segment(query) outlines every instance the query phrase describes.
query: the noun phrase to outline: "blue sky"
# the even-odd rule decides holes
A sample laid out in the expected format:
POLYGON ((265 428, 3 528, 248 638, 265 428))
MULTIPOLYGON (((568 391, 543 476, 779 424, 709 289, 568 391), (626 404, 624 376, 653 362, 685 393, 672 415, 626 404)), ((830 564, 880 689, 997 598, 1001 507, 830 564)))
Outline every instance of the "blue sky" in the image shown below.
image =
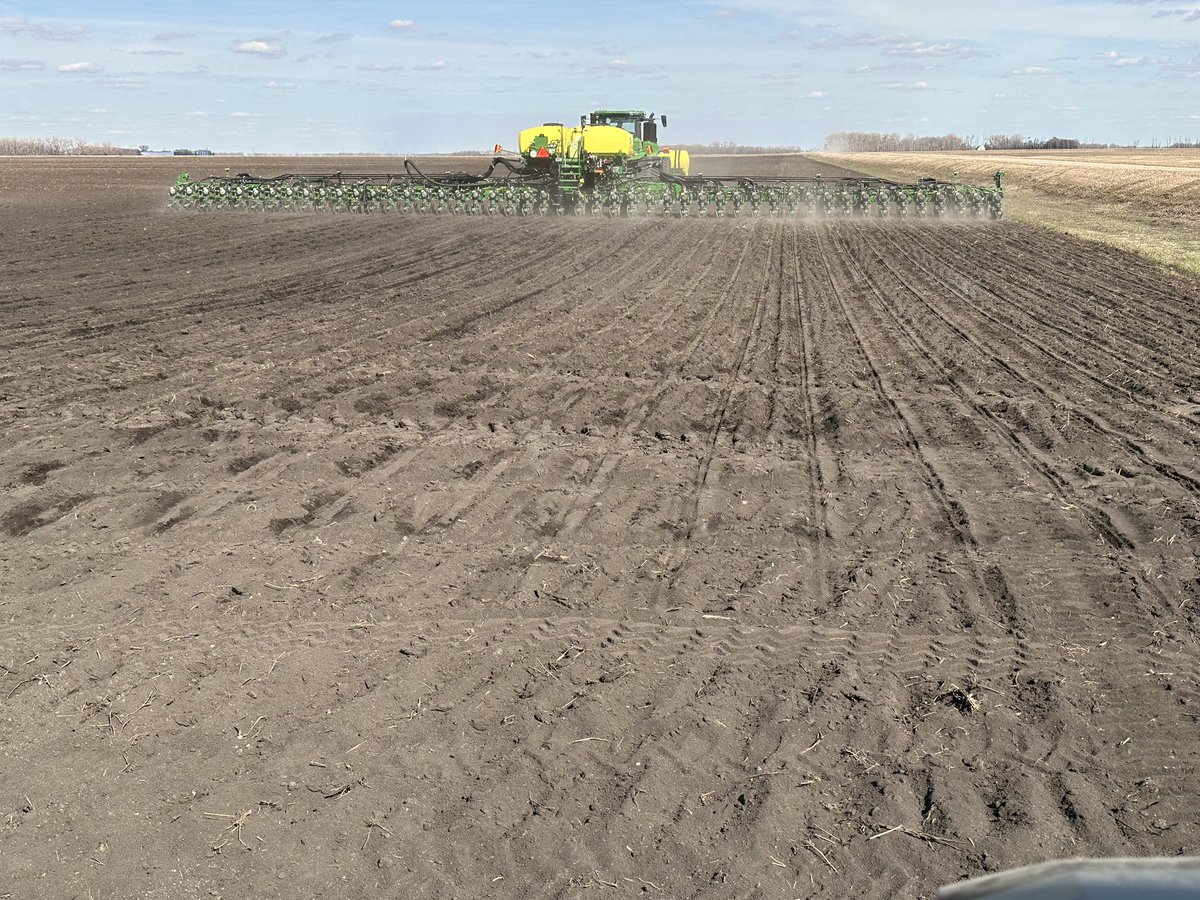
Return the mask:
POLYGON ((600 106, 641 108, 670 115, 667 141, 817 146, 833 130, 1057 136, 1105 142, 1200 140, 1200 0, 978 0, 864 0, 843 5, 796 0, 615 0, 600 3, 522 2, 311 2, 304 0, 173 2, 0 1, 0 136, 68 137, 158 148, 197 147, 246 152, 421 152, 511 146, 520 127, 573 117, 600 106))

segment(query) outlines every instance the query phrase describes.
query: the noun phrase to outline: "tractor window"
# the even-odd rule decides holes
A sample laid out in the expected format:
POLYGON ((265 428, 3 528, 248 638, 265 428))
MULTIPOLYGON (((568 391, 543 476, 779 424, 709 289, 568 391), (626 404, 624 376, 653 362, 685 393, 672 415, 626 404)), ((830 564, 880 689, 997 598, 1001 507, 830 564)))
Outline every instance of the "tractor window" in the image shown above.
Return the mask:
POLYGON ((625 117, 611 116, 597 116, 593 115, 591 124, 596 125, 602 125, 618 127, 637 137, 638 133, 636 120, 625 117))

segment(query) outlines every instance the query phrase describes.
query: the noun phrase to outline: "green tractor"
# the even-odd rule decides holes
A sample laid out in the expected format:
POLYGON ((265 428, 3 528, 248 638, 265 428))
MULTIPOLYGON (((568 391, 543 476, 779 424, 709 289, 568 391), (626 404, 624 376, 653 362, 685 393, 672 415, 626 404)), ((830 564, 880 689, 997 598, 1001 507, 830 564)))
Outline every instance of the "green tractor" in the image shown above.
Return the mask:
POLYGON ((185 173, 170 191, 172 205, 190 209, 226 209, 372 211, 411 213, 508 215, 559 214, 693 216, 883 217, 1000 218, 1003 194, 999 172, 993 189, 927 179, 908 185, 880 179, 767 176, 706 176, 692 173, 688 151, 661 145, 657 133, 668 121, 642 111, 601 109, 580 117, 578 127, 552 122, 520 131, 517 152, 505 155, 501 145, 484 173, 426 174, 408 159, 401 174, 287 174, 268 179, 247 174, 191 180, 185 173))

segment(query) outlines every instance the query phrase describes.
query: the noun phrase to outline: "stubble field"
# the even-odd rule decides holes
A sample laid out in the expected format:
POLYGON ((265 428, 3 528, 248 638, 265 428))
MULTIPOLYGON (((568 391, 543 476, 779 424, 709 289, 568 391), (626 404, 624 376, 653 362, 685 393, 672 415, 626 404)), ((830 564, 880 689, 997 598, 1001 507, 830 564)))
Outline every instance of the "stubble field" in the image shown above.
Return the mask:
MULTIPOLYGON (((1018 223, 591 220, 168 213, 164 200, 179 160, 0 160, 0 871, 0 897, 924 897, 960 878, 1063 855, 1179 854, 1199 840, 1200 594, 1200 285, 1133 256, 1018 223)), ((753 164, 807 174, 816 164, 789 156, 753 164)), ((264 173, 299 165, 255 160, 264 173)))

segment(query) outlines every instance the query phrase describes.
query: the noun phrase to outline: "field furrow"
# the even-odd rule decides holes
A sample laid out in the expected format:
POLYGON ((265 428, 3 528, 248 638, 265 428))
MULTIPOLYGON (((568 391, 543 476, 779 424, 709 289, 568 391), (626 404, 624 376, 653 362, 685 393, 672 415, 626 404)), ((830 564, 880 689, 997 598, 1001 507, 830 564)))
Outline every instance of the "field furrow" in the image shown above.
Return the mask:
MULTIPOLYGON (((32 195, 2 200, 0 539, 0 852, 14 896, 36 895, 50 874, 85 895, 301 894, 575 898, 594 891, 650 897, 922 897, 961 877, 1059 856, 1173 854, 1198 840, 1200 536, 1195 282, 1026 225, 748 219, 638 220, 167 214, 152 182, 162 170, 101 164, 112 189, 46 213, 32 195)), ((83 178, 89 169, 43 161, 28 181, 83 178)))

